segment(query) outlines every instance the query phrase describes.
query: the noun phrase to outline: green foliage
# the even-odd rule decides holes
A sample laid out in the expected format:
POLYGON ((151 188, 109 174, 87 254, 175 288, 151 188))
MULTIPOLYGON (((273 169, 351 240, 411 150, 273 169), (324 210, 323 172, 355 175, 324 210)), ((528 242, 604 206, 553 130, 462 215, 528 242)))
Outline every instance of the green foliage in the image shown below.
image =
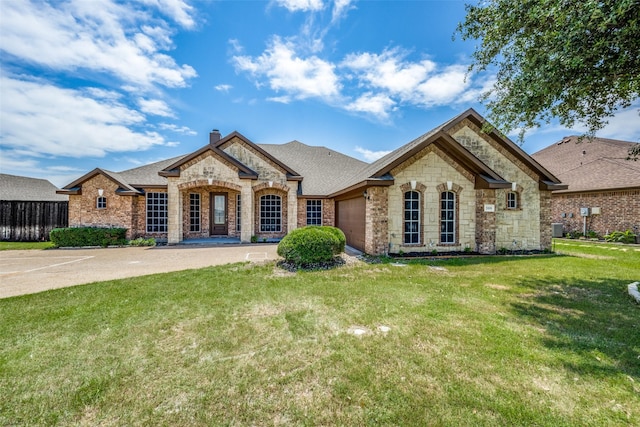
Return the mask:
POLYGON ((0 241, 0 251, 13 250, 41 250, 55 247, 53 243, 49 241, 39 242, 18 242, 0 241))
POLYGON ((126 234, 127 229, 123 228, 107 228, 85 227, 78 227, 76 228, 61 228, 53 229, 50 233, 50 239, 56 247, 71 247, 94 246, 99 246, 103 247, 124 245, 127 243, 126 234))
POLYGON ((258 241, 258 237, 254 235, 252 235, 250 239, 251 243, 257 243, 258 241))
POLYGON ((337 254, 344 252, 346 245, 346 237, 343 231, 337 227, 327 226, 323 226, 322 229, 327 231, 333 234, 337 238, 339 243, 337 248, 333 251, 337 254))
POLYGON ((619 231, 615 231, 605 236, 605 240, 609 242, 616 242, 630 244, 635 243, 636 239, 636 235, 630 230, 623 231, 625 232, 619 231))
POLYGON ((146 239, 141 237, 138 238, 130 241, 129 240, 129 245, 132 246, 155 246, 157 241, 153 238, 146 239))
POLYGON ((604 126, 617 109, 628 107, 640 95, 640 3, 636 0, 614 0, 569 2, 562 0, 526 0, 515 2, 508 0, 489 0, 478 5, 466 5, 467 16, 457 29, 463 39, 481 39, 473 55, 474 62, 468 71, 492 71, 497 66, 496 85, 481 97, 490 111, 489 118, 504 131, 519 129, 521 142, 526 130, 556 118, 569 129, 577 122, 585 122, 590 136, 604 126))
POLYGON ((334 256, 337 255, 343 251, 346 240, 342 241, 333 227, 315 226, 308 226, 293 230, 282 239, 278 246, 277 254, 284 258, 286 262, 292 263, 299 266, 332 261, 334 256))

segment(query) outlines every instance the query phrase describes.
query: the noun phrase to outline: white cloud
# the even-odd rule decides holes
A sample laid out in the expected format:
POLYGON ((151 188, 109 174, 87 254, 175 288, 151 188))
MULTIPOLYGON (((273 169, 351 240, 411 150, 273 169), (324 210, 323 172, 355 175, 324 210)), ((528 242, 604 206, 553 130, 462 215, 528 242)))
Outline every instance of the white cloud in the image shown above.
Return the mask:
POLYGON ((174 113, 168 105, 164 101, 156 99, 147 99, 139 98, 137 102, 139 106, 141 111, 148 114, 165 117, 175 117, 174 113))
POLYGON ((193 7, 186 2, 181 0, 140 0, 145 4, 156 7, 159 11, 172 19, 183 27, 189 29, 193 28, 196 25, 193 17, 194 12, 193 7))
POLYGON ((103 156, 108 152, 119 152, 143 150, 156 145, 166 145, 165 139, 156 132, 135 131, 135 128, 144 124, 146 120, 145 116, 112 99, 92 99, 81 91, 61 88, 46 83, 20 80, 2 76, 0 80, 0 97, 12 101, 0 103, 0 115, 2 119, 0 134, 4 146, 12 150, 19 150, 31 156, 53 155, 74 157, 95 156, 103 156))
POLYGON ((335 23, 344 17, 349 10, 356 8, 352 4, 352 0, 334 0, 334 6, 332 12, 332 23, 335 23))
POLYGON ((194 136, 197 135, 197 132, 193 130, 186 126, 180 126, 173 124, 163 123, 161 123, 158 125, 160 129, 164 130, 168 130, 173 132, 190 136, 194 136))
POLYGON ((227 93, 231 88, 232 90, 233 86, 228 84, 219 84, 214 87, 214 89, 218 91, 227 93))
POLYGON ((381 158, 390 153, 392 151, 370 151, 372 150, 365 149, 359 146, 356 146, 354 150, 355 151, 361 154, 364 159, 369 162, 372 162, 381 158))
POLYGON ((389 111, 394 107, 395 103, 390 97, 384 94, 374 94, 369 92, 362 95, 354 101, 346 105, 345 109, 349 111, 367 113, 372 115, 379 119, 385 121, 389 119, 389 111))
MULTIPOLYGON (((0 33, 3 41, 0 48, 6 54, 26 62, 65 71, 87 70, 101 72, 113 75, 131 85, 148 88, 157 85, 169 87, 183 87, 187 85, 187 80, 198 75, 190 65, 178 65, 173 58, 162 52, 171 48, 170 33, 166 26, 158 23, 148 14, 136 9, 133 3, 121 4, 111 0, 103 0, 99 2, 79 0, 53 3, 25 1, 7 1, 2 4, 3 21, 0 33)), ((185 26, 188 20, 176 12, 182 2, 170 0, 150 1, 167 12, 171 8, 185 26)), ((182 7, 185 14, 189 9, 182 7)))
POLYGON ((236 69, 250 73, 256 78, 267 78, 271 89, 277 92, 282 91, 297 99, 322 98, 329 100, 339 95, 340 88, 334 65, 315 56, 304 58, 299 57, 295 51, 294 45, 283 41, 278 37, 274 37, 269 47, 259 57, 239 56, 233 56, 236 69))
POLYGON ((303 11, 301 12, 318 11, 324 9, 324 4, 322 0, 274 0, 274 3, 279 6, 283 7, 292 12, 303 11))

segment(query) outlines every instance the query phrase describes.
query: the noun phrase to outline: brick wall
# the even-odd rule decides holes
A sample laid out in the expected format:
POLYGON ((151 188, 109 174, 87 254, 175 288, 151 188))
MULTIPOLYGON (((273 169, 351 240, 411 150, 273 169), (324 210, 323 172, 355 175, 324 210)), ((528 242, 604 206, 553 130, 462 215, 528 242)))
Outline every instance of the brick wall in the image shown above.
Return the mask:
POLYGON ((629 190, 627 191, 608 191, 589 193, 567 194, 553 194, 551 200, 551 223, 563 223, 564 233, 575 231, 583 232, 583 219, 580 215, 580 207, 592 207, 600 207, 600 214, 587 217, 587 231, 592 230, 601 235, 607 234, 613 231, 623 231, 630 229, 636 233, 640 233, 640 190, 629 190))
MULTIPOLYGON (((333 199, 320 199, 322 202, 322 225, 327 226, 335 226, 335 203, 333 199)), ((303 227, 307 225, 307 206, 306 204, 307 200, 318 200, 313 198, 310 199, 298 197, 297 202, 298 206, 297 213, 297 227, 303 227)))
POLYGON ((119 185, 104 175, 99 174, 82 183, 82 194, 69 196, 69 227, 118 227, 127 229, 127 238, 132 238, 137 234, 136 225, 133 221, 137 214, 138 196, 124 196, 116 194, 119 185), (97 209, 97 199, 99 195, 98 189, 103 189, 103 195, 106 199, 106 209, 97 209))
POLYGON ((484 189, 486 190, 476 190, 476 205, 475 209, 477 222, 476 227, 476 244, 475 250, 482 254, 492 254, 496 253, 496 216, 495 212, 484 212, 484 205, 496 205, 496 190, 484 189))
POLYGON ((365 252, 372 255, 380 255, 388 252, 388 187, 370 187, 367 189, 368 199, 366 200, 365 215, 365 252))

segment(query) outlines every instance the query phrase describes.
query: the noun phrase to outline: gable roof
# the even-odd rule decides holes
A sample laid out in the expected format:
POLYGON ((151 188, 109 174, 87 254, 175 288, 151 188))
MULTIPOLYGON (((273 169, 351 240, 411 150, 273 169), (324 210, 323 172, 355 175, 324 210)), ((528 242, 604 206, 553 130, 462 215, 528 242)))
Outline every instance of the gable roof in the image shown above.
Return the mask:
POLYGON ((640 161, 626 160, 630 148, 639 145, 632 142, 601 138, 595 138, 579 142, 579 136, 569 136, 533 154, 532 157, 545 166, 561 179, 563 183, 568 184, 568 189, 557 191, 553 193, 565 193, 620 189, 640 188, 640 161))
POLYGON ((167 185, 166 178, 158 175, 159 171, 163 169, 169 164, 174 163, 185 156, 183 155, 120 172, 115 172, 100 168, 96 168, 60 189, 57 194, 80 194, 81 184, 99 174, 104 175, 116 183, 119 187, 117 194, 130 195, 144 194, 137 188, 144 187, 162 187, 167 185))
POLYGON ((62 195, 55 193, 59 189, 46 179, 42 179, 6 174, 0 174, 0 200, 5 201, 68 201, 68 196, 62 195))
MULTIPOLYGON (((454 159, 463 167, 472 173, 478 178, 476 184, 476 188, 510 188, 511 183, 504 179, 455 140, 447 131, 467 118, 482 129, 486 121, 473 108, 468 110, 395 150, 361 170, 341 186, 337 186, 332 189, 332 196, 336 196, 360 187, 371 185, 388 185, 393 182, 393 177, 389 174, 392 170, 425 148, 432 144, 454 159)), ((559 188, 565 188, 558 179, 528 155, 514 143, 494 130, 491 130, 488 135, 537 174, 539 178, 540 187, 544 189, 559 188)))
POLYGON ((315 146, 309 146, 298 141, 292 141, 285 144, 258 144, 261 148, 274 157, 279 159, 296 170, 304 171, 303 179, 301 183, 301 194, 308 196, 326 196, 334 186, 338 186, 352 177, 354 172, 367 167, 367 163, 325 147, 315 146))

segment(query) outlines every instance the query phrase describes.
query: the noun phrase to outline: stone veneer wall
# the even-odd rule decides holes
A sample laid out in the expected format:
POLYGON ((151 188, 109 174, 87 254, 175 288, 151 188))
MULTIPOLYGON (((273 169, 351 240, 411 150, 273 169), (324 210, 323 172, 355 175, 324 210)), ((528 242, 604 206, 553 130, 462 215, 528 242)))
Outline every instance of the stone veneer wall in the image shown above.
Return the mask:
POLYGON ((396 184, 389 187, 388 209, 389 213, 388 235, 389 249, 390 253, 407 252, 458 251, 467 247, 474 248, 476 238, 474 177, 438 148, 433 146, 429 146, 392 171, 396 184), (404 216, 404 192, 411 187, 411 181, 416 181, 416 189, 421 192, 422 227, 420 244, 403 244, 404 216), (440 193, 447 190, 447 180, 452 182, 452 190, 456 195, 456 216, 457 220, 455 244, 440 244, 440 193))
POLYGON ((575 231, 583 232, 583 219, 580 215, 580 207, 592 207, 600 207, 600 214, 587 216, 587 231, 592 230, 601 235, 605 235, 614 231, 632 230, 636 234, 640 233, 640 189, 624 190, 566 194, 553 194, 551 200, 551 223, 563 223, 564 233, 575 231))
POLYGON ((368 199, 366 200, 365 215, 365 252, 372 255, 380 255, 388 253, 388 237, 389 233, 388 226, 388 187, 370 187, 367 189, 368 199))
POLYGON ((501 145, 495 141, 469 120, 465 119, 450 130, 450 135, 504 179, 510 182, 515 182, 519 191, 520 208, 514 210, 506 209, 506 199, 509 189, 496 189, 495 215, 496 219, 496 234, 495 241, 496 249, 544 249, 544 243, 542 239, 542 233, 546 233, 548 226, 540 221, 545 215, 541 206, 541 198, 538 181, 538 175, 521 161, 510 153, 501 145))
POLYGON ((115 193, 118 188, 118 184, 100 173, 82 184, 82 194, 69 196, 69 227, 118 227, 127 229, 127 238, 133 238, 137 233, 133 220, 137 215, 137 196, 122 196, 115 193), (96 206, 98 194, 98 189, 102 189, 107 203, 106 209, 98 209, 96 206))

